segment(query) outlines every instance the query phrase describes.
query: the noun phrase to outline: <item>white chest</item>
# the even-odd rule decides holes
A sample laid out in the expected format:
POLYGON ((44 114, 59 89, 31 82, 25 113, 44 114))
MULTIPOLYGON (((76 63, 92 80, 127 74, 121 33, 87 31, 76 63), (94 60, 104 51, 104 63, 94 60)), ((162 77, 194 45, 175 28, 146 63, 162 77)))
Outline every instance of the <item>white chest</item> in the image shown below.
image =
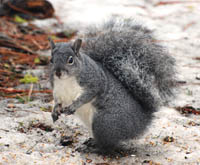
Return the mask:
POLYGON ((64 106, 67 106, 73 103, 71 102, 75 100, 83 93, 83 88, 78 84, 76 78, 74 77, 63 77, 60 79, 55 76, 54 83, 53 95, 56 102, 60 103, 64 106))
MULTIPOLYGON (((53 96, 57 103, 61 103, 63 107, 68 106, 80 96, 84 91, 84 90, 77 82, 75 77, 68 77, 59 79, 56 77, 55 76, 54 83, 53 96)), ((93 116, 95 112, 96 111, 94 106, 92 105, 92 101, 88 103, 83 105, 78 109, 76 111, 75 115, 79 117, 84 124, 88 127, 91 136, 92 134, 92 122, 93 116)))

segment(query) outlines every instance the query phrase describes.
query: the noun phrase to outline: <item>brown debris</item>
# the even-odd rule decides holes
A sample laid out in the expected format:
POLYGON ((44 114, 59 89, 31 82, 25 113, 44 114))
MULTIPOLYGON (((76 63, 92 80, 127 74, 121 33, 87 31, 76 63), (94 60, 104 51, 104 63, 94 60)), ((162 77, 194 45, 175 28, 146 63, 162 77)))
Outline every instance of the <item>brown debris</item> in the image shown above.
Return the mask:
POLYGON ((185 107, 175 107, 176 111, 177 110, 182 114, 191 114, 200 115, 200 109, 198 108, 195 109, 194 107, 187 105, 183 106, 185 107))
POLYGON ((9 104, 8 103, 7 108, 15 108, 15 105, 13 104, 9 104))
POLYGON ((37 54, 33 55, 28 55, 24 53, 22 53, 15 51, 12 50, 7 48, 0 47, 0 54, 2 54, 2 58, 1 59, 5 62, 12 63, 13 62, 15 64, 23 64, 34 65, 34 59, 39 56, 37 54), (11 61, 12 58, 12 62, 11 61))
POLYGON ((12 22, 8 19, 5 16, 4 18, 0 18, 0 62, 1 60, 0 67, 0 87, 13 87, 19 85, 19 80, 24 76, 21 74, 24 69, 33 68, 37 65, 43 64, 42 65, 49 63, 47 61, 48 59, 41 58, 36 52, 35 54, 36 51, 49 49, 50 46, 48 40, 48 35, 52 35, 45 32, 41 29, 37 27, 30 24, 26 26, 12 22), (35 64, 35 59, 40 59, 39 63, 35 64))
POLYGON ((5 2, 4 2, 0 8, 1 12, 0 11, 0 16, 4 16, 11 15, 19 14, 29 19, 33 18, 42 19, 49 18, 53 17, 54 13, 54 9, 51 3, 45 0, 9 0, 5 2))
POLYGON ((196 57, 193 59, 197 60, 200 60, 200 57, 196 57))
POLYGON ((200 3, 200 1, 191 1, 193 0, 189 1, 183 1, 179 0, 181 1, 163 1, 159 2, 156 4, 155 5, 155 6, 168 5, 178 4, 191 3, 200 3))
POLYGON ((191 122, 188 122, 188 125, 195 126, 200 126, 200 124, 193 121, 189 121, 191 122))
MULTIPOLYGON (((0 65, 0 87, 8 87, 17 86, 19 83, 19 79, 23 77, 20 73, 15 73, 11 70, 14 69, 9 65, 5 62, 6 63, 1 62, 0 65), (7 68, 6 69, 6 65, 8 65, 8 67, 9 67, 11 68, 7 68)), ((1 90, 0 93, 1 95, 1 90)))
POLYGON ((183 27, 183 31, 186 31, 190 26, 191 28, 191 26, 196 24, 197 23, 193 21, 187 24, 183 27))
POLYGON ((36 124, 33 123, 29 125, 29 129, 34 128, 38 128, 44 131, 48 132, 52 132, 53 130, 53 128, 52 127, 47 125, 43 123, 34 123, 36 124))
POLYGON ((27 26, 12 22, 6 17, 2 18, 0 18, 0 46, 1 46, 14 49, 14 50, 30 54, 36 54, 35 51, 40 50, 45 50, 49 48, 48 40, 48 36, 46 32, 45 34, 45 31, 31 24, 28 24, 27 26))
MULTIPOLYGON (((0 92, 9 93, 7 94, 12 93, 29 93, 29 90, 18 89, 8 88, 4 88, 0 87, 0 92)), ((52 93, 52 91, 50 90, 40 90, 36 91, 38 90, 33 90, 32 93, 52 93)))
POLYGON ((170 142, 174 142, 175 139, 173 137, 167 136, 163 139, 164 143, 170 142))
POLYGON ((62 146, 67 146, 71 145, 74 141, 72 136, 61 136, 60 143, 62 146))
POLYGON ((12 22, 8 19, 5 16, 4 18, 0 18, 0 61, 1 59, 0 68, 0 87, 13 87, 19 85, 19 79, 23 77, 24 76, 20 73, 25 69, 30 68, 34 68, 36 64, 35 63, 35 59, 40 57, 39 56, 35 51, 40 50, 44 50, 49 48, 49 44, 47 40, 48 36, 48 34, 42 33, 42 30, 36 27, 31 25, 25 26, 12 22))
POLYGON ((142 164, 155 165, 161 165, 161 163, 158 163, 151 160, 144 160, 142 164))
MULTIPOLYGON (((30 92, 30 90, 17 89, 11 88, 6 88, 0 87, 0 96, 3 97, 12 98, 16 98, 24 96, 27 96, 30 92)), ((53 92, 50 90, 32 90, 31 92, 35 94, 36 93, 45 93, 50 94, 53 92)))
POLYGON ((93 161, 90 159, 86 159, 87 164, 88 163, 91 163, 93 161))

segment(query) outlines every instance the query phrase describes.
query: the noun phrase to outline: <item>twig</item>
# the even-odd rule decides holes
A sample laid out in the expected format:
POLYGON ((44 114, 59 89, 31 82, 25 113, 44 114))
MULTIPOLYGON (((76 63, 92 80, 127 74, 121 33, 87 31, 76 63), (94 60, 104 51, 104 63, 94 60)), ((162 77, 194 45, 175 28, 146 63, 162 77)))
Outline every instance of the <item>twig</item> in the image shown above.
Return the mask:
POLYGON ((8 6, 13 9, 17 11, 25 14, 35 16, 39 16, 36 14, 34 14, 26 10, 24 10, 13 5, 9 2, 8 1, 8 6))
POLYGON ((38 56, 37 54, 33 54, 31 55, 19 52, 18 52, 11 50, 10 50, 6 48, 0 48, 0 54, 7 55, 2 57, 4 59, 10 58, 9 57, 9 55, 18 57, 18 59, 16 61, 19 63, 23 63, 23 62, 27 63, 31 63, 32 64, 31 62, 35 60, 34 59, 38 56))
POLYGON ((195 60, 200 60, 200 57, 194 57, 196 58, 191 58, 195 60))
POLYGON ((31 38, 32 43, 36 46, 41 50, 44 48, 39 44, 38 44, 36 40, 32 39, 31 38))
MULTIPOLYGON (((11 94, 14 93, 29 93, 29 90, 17 89, 10 88, 6 88, 0 87, 0 92, 11 93, 11 94)), ((50 90, 33 90, 32 93, 52 93, 52 91, 50 90)))
POLYGON ((9 132, 9 130, 4 129, 0 128, 0 130, 7 132, 9 132))
POLYGON ((197 109, 189 105, 185 105, 184 107, 175 107, 175 109, 181 112, 186 113, 191 113, 196 115, 200 115, 200 111, 197 109))
POLYGON ((167 5, 177 4, 186 3, 200 3, 200 1, 167 1, 163 2, 159 2, 153 6, 167 5))
POLYGON ((29 148, 26 152, 26 154, 31 154, 32 153, 32 149, 40 142, 41 142, 44 137, 43 137, 37 141, 36 142, 34 145, 29 148))
POLYGON ((189 23, 183 27, 183 31, 187 30, 188 28, 197 23, 193 21, 189 23))
POLYGON ((34 56, 37 56, 37 54, 32 54, 32 55, 19 52, 11 50, 7 48, 1 48, 0 51, 1 54, 3 54, 7 53, 11 55, 17 55, 27 57, 28 56, 32 56, 30 57, 34 56))
POLYGON ((60 25, 63 25, 63 23, 60 18, 56 15, 54 15, 54 17, 58 22, 60 25))
POLYGON ((126 5, 122 5, 126 7, 132 7, 130 8, 135 7, 136 7, 144 9, 148 8, 147 7, 143 5, 131 4, 124 4, 126 5))
POLYGON ((13 72, 6 70, 0 69, 0 72, 5 73, 7 73, 9 75, 13 74, 13 72))
POLYGON ((154 40, 151 42, 173 42, 178 41, 186 39, 184 37, 182 38, 169 40, 154 40))
POLYGON ((10 110, 9 108, 5 108, 3 109, 7 112, 15 112, 20 111, 29 113, 40 114, 38 113, 30 110, 26 110, 18 109, 10 110))
POLYGON ((28 93, 28 100, 26 101, 30 101, 31 95, 33 91, 33 83, 30 85, 30 89, 28 93))
POLYGON ((12 35, 8 34, 9 37, 13 38, 13 41, 2 40, 1 38, 1 43, 4 43, 4 46, 8 47, 21 49, 26 51, 30 53, 31 54, 36 54, 36 53, 26 46, 21 45, 23 44, 18 44, 18 42, 22 42, 20 40, 16 38, 16 35, 12 35))

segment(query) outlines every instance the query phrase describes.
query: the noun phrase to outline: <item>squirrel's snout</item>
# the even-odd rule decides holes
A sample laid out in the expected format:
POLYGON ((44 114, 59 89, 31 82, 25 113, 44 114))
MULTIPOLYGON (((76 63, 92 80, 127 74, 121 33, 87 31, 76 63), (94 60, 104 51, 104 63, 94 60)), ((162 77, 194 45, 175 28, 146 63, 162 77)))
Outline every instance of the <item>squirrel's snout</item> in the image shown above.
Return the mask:
POLYGON ((56 70, 56 72, 55 73, 58 78, 62 77, 61 76, 61 70, 56 70))

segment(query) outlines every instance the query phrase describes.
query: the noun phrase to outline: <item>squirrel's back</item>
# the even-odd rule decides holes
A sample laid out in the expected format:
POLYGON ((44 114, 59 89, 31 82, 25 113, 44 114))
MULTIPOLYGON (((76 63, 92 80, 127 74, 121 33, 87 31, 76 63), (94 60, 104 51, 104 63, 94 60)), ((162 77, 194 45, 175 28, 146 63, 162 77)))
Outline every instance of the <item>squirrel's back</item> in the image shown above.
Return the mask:
POLYGON ((151 113, 157 110, 157 107, 163 103, 167 102, 170 97, 173 96, 173 88, 175 85, 175 60, 168 53, 163 46, 158 43, 155 39, 152 32, 148 29, 140 25, 135 24, 134 20, 130 19, 113 19, 113 18, 102 25, 98 26, 90 26, 84 34, 84 43, 82 49, 84 53, 91 57, 94 61, 98 61, 114 75, 131 93, 134 98, 143 106, 143 110, 147 113, 151 113))

